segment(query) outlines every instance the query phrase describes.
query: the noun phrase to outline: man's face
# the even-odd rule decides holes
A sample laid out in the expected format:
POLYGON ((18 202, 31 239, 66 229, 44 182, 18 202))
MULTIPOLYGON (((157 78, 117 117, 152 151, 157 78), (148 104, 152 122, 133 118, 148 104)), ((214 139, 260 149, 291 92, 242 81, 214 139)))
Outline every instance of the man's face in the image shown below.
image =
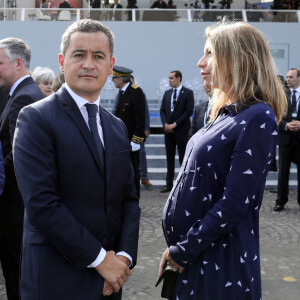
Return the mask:
POLYGON ((177 77, 175 77, 175 72, 171 73, 169 75, 169 83, 170 87, 175 88, 179 87, 181 83, 180 81, 180 77, 175 78, 177 77))
POLYGON ((111 56, 108 37, 102 32, 89 33, 79 32, 75 32, 71 34, 69 46, 66 50, 65 56, 59 54, 60 71, 64 72, 66 82, 75 93, 93 103, 99 96, 100 92, 106 81, 108 76, 112 74, 115 58, 111 56))
POLYGON ((10 62, 10 61, 6 54, 5 49, 1 48, 0 51, 0 87, 4 87, 11 88, 14 83, 17 79, 17 69, 18 61, 16 60, 12 62, 10 62))
POLYGON ((300 77, 297 77, 297 71, 295 70, 289 70, 287 74, 287 84, 290 88, 295 89, 299 87, 300 85, 300 77))
POLYGON ((116 77, 118 76, 112 78, 112 79, 114 83, 116 88, 121 89, 122 89, 122 87, 126 84, 124 84, 122 79, 120 78, 122 77, 116 77))

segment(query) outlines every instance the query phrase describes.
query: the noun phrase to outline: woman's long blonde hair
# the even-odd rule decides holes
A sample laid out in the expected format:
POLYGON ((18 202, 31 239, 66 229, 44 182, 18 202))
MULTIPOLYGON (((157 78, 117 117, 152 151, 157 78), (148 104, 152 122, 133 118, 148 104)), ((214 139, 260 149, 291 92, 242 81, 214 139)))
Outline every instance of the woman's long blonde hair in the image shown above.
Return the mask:
POLYGON ((218 86, 214 91, 211 103, 211 117, 214 118, 217 114, 220 108, 226 105, 228 101, 233 99, 244 105, 250 105, 254 102, 265 102, 273 109, 276 115, 278 124, 286 110, 287 104, 287 100, 283 89, 277 76, 274 62, 267 42, 262 33, 249 24, 242 22, 234 22, 223 19, 222 21, 206 28, 206 34, 211 47, 213 58, 212 82, 217 82, 218 86))

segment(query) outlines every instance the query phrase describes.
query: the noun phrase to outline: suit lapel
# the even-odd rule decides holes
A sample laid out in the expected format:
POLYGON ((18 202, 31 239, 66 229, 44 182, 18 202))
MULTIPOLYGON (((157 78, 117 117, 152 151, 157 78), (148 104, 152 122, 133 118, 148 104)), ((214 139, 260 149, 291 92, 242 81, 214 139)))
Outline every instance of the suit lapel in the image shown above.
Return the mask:
POLYGON ((57 97, 58 95, 59 99, 63 105, 63 107, 68 116, 72 119, 78 128, 82 135, 86 143, 87 143, 92 155, 94 158, 102 176, 104 177, 104 175, 103 171, 101 167, 100 160, 93 138, 85 121, 78 107, 73 99, 64 87, 63 87, 57 92, 57 97))
POLYGON ((111 124, 109 118, 109 114, 100 106, 99 105, 99 110, 102 128, 104 141, 105 149, 105 166, 106 182, 107 186, 109 184, 109 180, 111 173, 111 166, 112 156, 111 158, 112 150, 112 145, 111 124))
POLYGON ((21 81, 14 91, 12 95, 9 99, 1 115, 0 122, 1 125, 5 119, 6 118, 9 111, 10 107, 17 92, 25 86, 34 82, 32 78, 30 77, 28 77, 21 81))

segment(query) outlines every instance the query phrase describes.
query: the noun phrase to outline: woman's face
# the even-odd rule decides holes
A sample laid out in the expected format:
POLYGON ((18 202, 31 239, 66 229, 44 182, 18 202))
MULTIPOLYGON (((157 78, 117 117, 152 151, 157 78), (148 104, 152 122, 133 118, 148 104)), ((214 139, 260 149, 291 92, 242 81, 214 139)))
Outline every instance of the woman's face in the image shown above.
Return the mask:
POLYGON ((38 84, 38 85, 42 92, 45 97, 46 97, 52 94, 53 92, 52 85, 53 81, 49 80, 42 82, 38 84))
MULTIPOLYGON (((201 73, 205 89, 211 89, 212 87, 212 78, 211 74, 213 65, 213 60, 211 46, 209 40, 207 40, 204 49, 204 55, 199 61, 197 65, 200 69, 201 67, 201 73)), ((217 87, 215 82, 213 82, 213 88, 215 88, 217 87)))

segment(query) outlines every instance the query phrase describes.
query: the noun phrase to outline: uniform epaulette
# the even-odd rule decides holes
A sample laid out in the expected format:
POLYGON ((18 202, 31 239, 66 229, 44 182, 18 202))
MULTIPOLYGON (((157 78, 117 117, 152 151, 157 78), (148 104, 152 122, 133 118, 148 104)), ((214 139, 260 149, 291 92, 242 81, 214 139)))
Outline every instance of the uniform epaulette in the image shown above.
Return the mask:
POLYGON ((139 144, 141 144, 144 140, 144 138, 136 136, 137 135, 133 135, 132 140, 132 142, 139 144))
POLYGON ((135 84, 132 84, 131 87, 134 87, 132 88, 137 89, 139 86, 135 84))

